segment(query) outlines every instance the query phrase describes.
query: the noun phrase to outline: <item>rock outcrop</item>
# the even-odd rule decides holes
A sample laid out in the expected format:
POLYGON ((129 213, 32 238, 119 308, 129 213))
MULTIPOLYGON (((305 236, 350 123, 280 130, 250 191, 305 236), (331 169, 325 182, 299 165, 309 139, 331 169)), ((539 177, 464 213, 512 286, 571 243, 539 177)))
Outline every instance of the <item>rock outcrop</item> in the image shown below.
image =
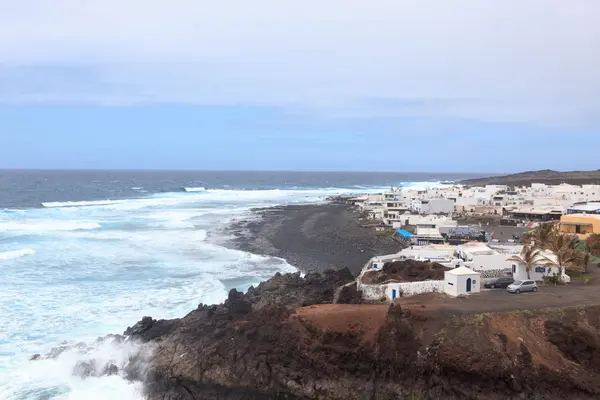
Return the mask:
POLYGON ((337 286, 348 283, 346 272, 338 270, 319 279, 315 276, 279 275, 244 294, 232 290, 223 305, 202 305, 183 318, 169 321, 156 321, 146 318, 129 331, 138 340, 152 343, 154 350, 150 358, 131 362, 130 379, 144 380, 148 400, 249 399, 478 399, 600 399, 600 306, 572 309, 475 315, 448 314, 445 310, 430 309, 425 305, 331 304, 337 286), (135 365, 146 368, 143 374, 135 373, 135 365))

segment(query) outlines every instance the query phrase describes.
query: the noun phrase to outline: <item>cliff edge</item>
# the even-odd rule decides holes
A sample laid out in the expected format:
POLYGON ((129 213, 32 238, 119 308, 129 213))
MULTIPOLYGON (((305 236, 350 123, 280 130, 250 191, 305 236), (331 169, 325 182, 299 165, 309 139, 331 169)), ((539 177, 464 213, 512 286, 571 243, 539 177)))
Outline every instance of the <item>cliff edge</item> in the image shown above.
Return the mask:
POLYGON ((393 304, 331 304, 336 288, 354 280, 347 270, 329 272, 323 277, 313 273, 301 278, 298 274, 277 276, 245 294, 232 290, 223 305, 202 305, 182 319, 160 321, 146 318, 125 332, 131 339, 150 344, 155 348, 148 360, 131 359, 129 378, 143 380, 149 400, 248 399, 490 399, 600 399, 600 306, 481 314, 465 314, 435 307, 441 301, 452 301, 436 293, 401 300, 393 304), (146 365, 142 374, 138 367, 146 365))

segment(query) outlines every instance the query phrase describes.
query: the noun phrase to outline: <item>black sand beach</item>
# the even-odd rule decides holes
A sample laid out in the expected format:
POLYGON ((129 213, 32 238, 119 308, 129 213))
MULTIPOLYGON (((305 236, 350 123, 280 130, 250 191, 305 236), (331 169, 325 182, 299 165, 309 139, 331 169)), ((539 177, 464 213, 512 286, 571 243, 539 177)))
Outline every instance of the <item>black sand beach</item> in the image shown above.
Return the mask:
POLYGON ((321 204, 319 205, 293 205, 255 210, 253 217, 235 222, 230 228, 234 236, 230 243, 232 247, 257 254, 273 256, 286 259, 289 263, 304 272, 312 272, 323 271, 327 269, 347 267, 356 275, 368 260, 375 255, 396 253, 401 247, 393 241, 390 232, 376 232, 374 228, 362 226, 368 221, 361 221, 358 212, 346 205, 334 204, 321 204))

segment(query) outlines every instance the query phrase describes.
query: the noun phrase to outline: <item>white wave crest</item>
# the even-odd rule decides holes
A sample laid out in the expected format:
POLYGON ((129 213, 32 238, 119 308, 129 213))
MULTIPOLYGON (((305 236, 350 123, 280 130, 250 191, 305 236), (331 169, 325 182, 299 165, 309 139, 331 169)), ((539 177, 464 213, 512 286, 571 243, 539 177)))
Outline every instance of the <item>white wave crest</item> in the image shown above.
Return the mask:
POLYGON ((35 254, 35 250, 34 250, 30 248, 26 248, 26 249, 17 250, 2 252, 0 254, 0 260, 8 260, 17 259, 26 256, 35 254))
POLYGON ((149 224, 149 226, 154 228, 171 229, 190 229, 194 228, 194 224, 187 222, 179 220, 174 220, 170 221, 166 221, 153 223, 149 224))
POLYGON ((43 220, 33 221, 29 222, 10 222, 0 223, 0 231, 31 231, 36 232, 59 231, 92 230, 102 228, 97 222, 84 221, 54 220, 43 220))
POLYGON ((98 201, 78 201, 56 202, 43 202, 42 206, 47 208, 70 207, 97 206, 100 206, 118 204, 125 202, 121 200, 100 200, 98 201))
POLYGON ((187 192, 201 192, 206 191, 206 188, 204 187, 184 187, 184 190, 187 192))

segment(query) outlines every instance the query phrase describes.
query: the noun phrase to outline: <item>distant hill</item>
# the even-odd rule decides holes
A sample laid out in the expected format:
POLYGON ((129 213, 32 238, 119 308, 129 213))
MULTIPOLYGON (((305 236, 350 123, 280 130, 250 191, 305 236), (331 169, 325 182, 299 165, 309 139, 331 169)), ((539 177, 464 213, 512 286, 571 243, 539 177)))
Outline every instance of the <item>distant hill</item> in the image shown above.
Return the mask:
POLYGON ((557 184, 566 183, 578 185, 587 184, 600 184, 600 170, 590 171, 574 171, 564 172, 547 169, 546 170, 530 171, 514 174, 471 179, 460 181, 458 183, 469 186, 482 186, 495 184, 517 186, 529 186, 533 183, 541 183, 557 185, 557 184))

